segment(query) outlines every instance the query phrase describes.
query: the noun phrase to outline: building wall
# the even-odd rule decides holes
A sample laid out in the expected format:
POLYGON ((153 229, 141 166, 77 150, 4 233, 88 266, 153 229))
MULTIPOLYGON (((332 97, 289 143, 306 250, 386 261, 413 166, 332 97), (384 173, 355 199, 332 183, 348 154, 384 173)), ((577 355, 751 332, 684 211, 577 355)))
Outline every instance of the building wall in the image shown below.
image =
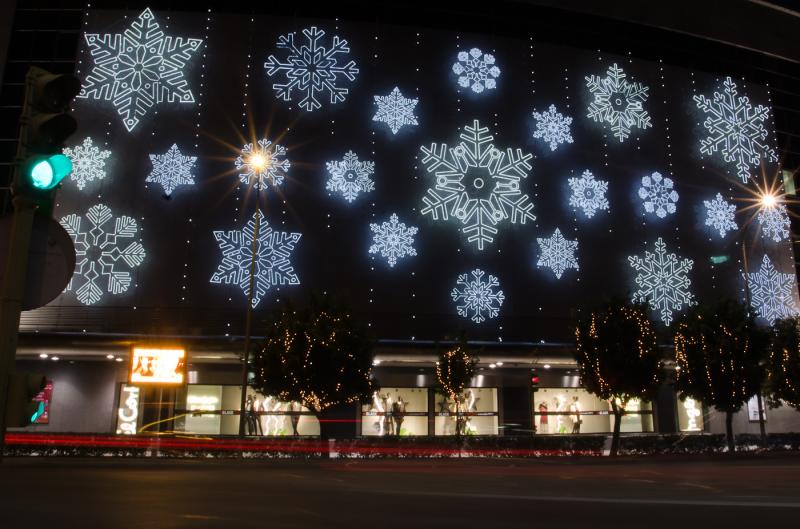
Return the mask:
MULTIPOLYGON (((775 433, 800 432, 800 413, 793 408, 785 406, 775 409, 765 408, 766 418, 765 427, 767 433, 775 433)), ((734 434, 740 434, 744 433, 753 434, 760 434, 760 429, 758 421, 751 422, 748 417, 748 413, 745 406, 741 411, 735 414, 733 420, 733 428, 734 434)), ((711 433, 725 433, 726 429, 725 424, 725 414, 712 410, 708 414, 708 428, 711 433)))

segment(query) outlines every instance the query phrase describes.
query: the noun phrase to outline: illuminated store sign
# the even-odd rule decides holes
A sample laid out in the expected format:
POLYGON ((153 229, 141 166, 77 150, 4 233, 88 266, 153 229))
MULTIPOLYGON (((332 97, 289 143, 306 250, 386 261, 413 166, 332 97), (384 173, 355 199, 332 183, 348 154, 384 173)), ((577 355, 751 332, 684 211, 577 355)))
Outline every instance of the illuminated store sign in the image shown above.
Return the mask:
POLYGON ((140 397, 140 389, 134 386, 122 385, 120 393, 120 403, 117 415, 117 426, 116 433, 124 435, 133 435, 137 433, 138 425, 140 397))
POLYGON ((134 348, 131 361, 130 384, 183 384, 185 380, 185 349, 156 349, 134 348))

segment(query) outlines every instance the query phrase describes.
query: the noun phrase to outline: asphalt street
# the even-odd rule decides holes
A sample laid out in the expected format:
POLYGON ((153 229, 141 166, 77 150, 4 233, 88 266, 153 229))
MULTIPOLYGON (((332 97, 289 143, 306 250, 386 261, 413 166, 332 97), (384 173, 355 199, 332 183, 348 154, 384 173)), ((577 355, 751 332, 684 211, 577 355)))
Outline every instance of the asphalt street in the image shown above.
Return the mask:
POLYGON ((413 528, 551 528, 724 528, 797 527, 800 519, 800 457, 760 457, 740 459, 639 459, 614 462, 607 459, 571 460, 337 460, 319 461, 68 459, 34 458, 6 459, 0 467, 0 529, 56 527, 63 528, 157 529, 178 528, 358 528, 362 527, 413 528))

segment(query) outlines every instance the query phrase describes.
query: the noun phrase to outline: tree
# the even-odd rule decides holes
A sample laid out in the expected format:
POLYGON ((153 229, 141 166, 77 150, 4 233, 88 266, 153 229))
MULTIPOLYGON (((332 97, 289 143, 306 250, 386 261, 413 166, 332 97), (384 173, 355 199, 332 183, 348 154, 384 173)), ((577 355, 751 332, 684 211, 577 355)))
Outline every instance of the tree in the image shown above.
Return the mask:
POLYGON ((784 403, 800 411, 800 318, 794 317, 774 321, 773 325, 771 346, 767 368, 767 384, 770 407, 777 407, 784 403))
MULTIPOLYGON (((268 325, 263 345, 253 356, 254 379, 251 386, 264 395, 273 396, 283 401, 297 401, 312 411, 319 418, 325 412, 346 404, 368 400, 376 386, 371 374, 374 356, 373 344, 363 327, 356 321, 348 310, 333 306, 329 299, 313 300, 309 307, 302 310, 295 310, 287 304, 268 325)), ((326 438, 325 423, 321 421, 321 435, 326 438)))
POLYGON ((462 339, 457 346, 441 353, 436 364, 437 390, 456 404, 456 435, 460 436, 465 422, 461 414, 461 399, 463 391, 467 388, 473 378, 477 361, 467 351, 466 342, 462 339))
POLYGON ((663 379, 662 359, 657 348, 657 340, 653 324, 648 316, 650 308, 644 303, 631 303, 619 300, 612 300, 601 310, 593 312, 588 318, 578 321, 575 331, 576 345, 575 357, 580 372, 581 382, 587 390, 610 403, 615 420, 610 454, 614 457, 618 454, 621 422, 628 404, 632 399, 653 400, 663 379))
POLYGON ((726 431, 728 448, 732 453, 735 449, 732 425, 732 417, 750 398, 758 393, 764 381, 765 373, 763 364, 769 347, 769 337, 767 332, 756 325, 753 315, 748 307, 740 302, 728 299, 712 305, 699 305, 692 308, 675 324, 674 337, 676 360, 675 386, 683 398, 691 397, 726 414, 726 431))

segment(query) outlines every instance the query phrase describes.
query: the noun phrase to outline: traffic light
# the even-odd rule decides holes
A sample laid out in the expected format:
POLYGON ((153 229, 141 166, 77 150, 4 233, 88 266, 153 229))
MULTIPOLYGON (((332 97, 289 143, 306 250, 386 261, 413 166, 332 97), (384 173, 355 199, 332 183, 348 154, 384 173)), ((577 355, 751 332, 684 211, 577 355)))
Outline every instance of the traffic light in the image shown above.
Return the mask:
POLYGON ((531 387, 534 392, 538 391, 540 380, 537 370, 533 369, 531 375, 531 387))
POLYGON ((21 374, 13 373, 9 381, 6 422, 8 427, 24 427, 34 423, 45 412, 45 404, 44 399, 34 400, 45 388, 47 384, 46 376, 41 375, 21 374))
POLYGON ((80 90, 80 81, 73 76, 66 74, 53 74, 37 67, 31 67, 26 77, 26 86, 25 99, 20 120, 20 135, 17 156, 18 167, 12 188, 15 196, 23 196, 32 200, 42 208, 49 208, 53 198, 53 191, 63 179, 69 175, 72 169, 71 159, 61 153, 66 139, 77 129, 77 121, 66 112, 70 103, 80 90))

